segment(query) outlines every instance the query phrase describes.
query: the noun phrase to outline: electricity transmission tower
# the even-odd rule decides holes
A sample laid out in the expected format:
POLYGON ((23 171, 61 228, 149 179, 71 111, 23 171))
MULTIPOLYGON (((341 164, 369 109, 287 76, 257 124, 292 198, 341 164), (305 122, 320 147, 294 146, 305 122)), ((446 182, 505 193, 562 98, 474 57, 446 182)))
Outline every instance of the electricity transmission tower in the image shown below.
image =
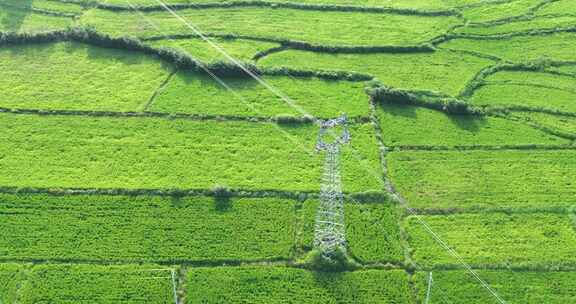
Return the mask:
POLYGON ((323 171, 321 184, 320 203, 317 212, 315 222, 315 230, 314 247, 318 249, 325 258, 331 259, 338 250, 345 252, 346 248, 344 213, 344 199, 341 186, 340 165, 339 158, 342 145, 350 142, 350 134, 347 127, 347 117, 343 115, 338 118, 321 122, 316 147, 316 152, 326 151, 326 156, 323 171), (339 136, 334 132, 334 128, 340 126, 344 129, 339 136), (327 136, 333 140, 328 143, 323 138, 327 136))

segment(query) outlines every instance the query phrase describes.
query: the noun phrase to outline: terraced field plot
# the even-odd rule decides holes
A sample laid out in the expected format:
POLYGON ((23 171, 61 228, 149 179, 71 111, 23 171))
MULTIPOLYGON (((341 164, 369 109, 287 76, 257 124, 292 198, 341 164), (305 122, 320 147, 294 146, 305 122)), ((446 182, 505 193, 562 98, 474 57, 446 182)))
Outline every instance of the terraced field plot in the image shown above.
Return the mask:
MULTIPOLYGON (((188 20, 194 20, 193 24, 208 33, 244 35, 270 39, 303 41, 314 44, 336 45, 413 45, 427 41, 442 33, 458 21, 453 17, 441 17, 326 11, 322 12, 284 8, 263 8, 255 6, 246 8, 223 8, 182 10, 177 13, 188 20)), ((128 34, 141 37, 147 37, 171 34, 190 34, 190 29, 167 12, 156 12, 146 13, 147 20, 136 14, 113 12, 95 9, 85 13, 79 21, 84 25, 93 26, 100 31, 118 36, 128 34), (160 28, 152 27, 149 22, 156 24, 160 28)))
POLYGON ((0 30, 5 32, 8 31, 23 32, 21 33, 30 32, 36 32, 63 29, 72 24, 72 18, 68 17, 49 15, 34 12, 29 9, 23 9, 10 6, 5 6, 0 3, 0 30))
POLYGON ((85 1, 51 0, 0 0, 0 211, 0 304, 65 303, 498 303, 575 303, 576 245, 576 106, 575 10, 571 0, 383 0, 270 0, 264 1, 168 0, 178 19, 155 0, 107 0, 85 1), (352 142, 342 148, 340 166, 343 185, 347 259, 332 267, 320 261, 314 238, 325 152, 314 152, 319 130, 316 119, 334 118, 347 113, 352 142), (499 301, 462 263, 467 263, 503 301, 499 301), (209 36, 209 44, 190 26, 209 36))
MULTIPOLYGON (((519 303, 561 303, 573 300, 574 282, 574 272, 568 272, 498 271, 481 271, 480 275, 488 281, 503 297, 516 299, 519 303)), ((433 276, 434 285, 432 289, 430 301, 440 302, 449 301, 453 303, 470 303, 474 302, 483 303, 491 303, 494 299, 487 291, 479 286, 477 281, 464 271, 434 271, 433 276)), ((416 273, 416 286, 420 292, 420 299, 425 299, 425 294, 429 273, 416 273)))
POLYGON ((395 152, 390 154, 391 178, 398 186, 400 191, 405 194, 411 205, 418 208, 472 208, 476 207, 509 208, 531 207, 536 208, 559 207, 568 207, 574 204, 574 174, 572 169, 576 164, 573 160, 575 152, 571 150, 529 151, 510 151, 482 151, 404 152, 395 152))
MULTIPOLYGON (((576 244, 576 234, 572 221, 567 214, 518 214, 512 215, 496 213, 491 214, 464 214, 441 216, 432 215, 428 216, 423 216, 423 220, 447 242, 457 249, 462 256, 473 265, 492 265, 498 267, 539 267, 543 269, 573 265, 575 261, 573 254, 573 249, 576 244), (554 247, 554 251, 547 250, 554 247), (454 227, 460 228, 455 231, 454 227)), ((405 223, 413 258, 420 264, 428 266, 458 264, 457 260, 436 243, 433 239, 421 226, 415 218, 408 217, 405 223)))
POLYGON ((485 79, 484 85, 478 89, 470 99, 471 103, 482 105, 513 106, 517 106, 537 109, 541 108, 573 113, 576 112, 576 103, 574 103, 574 97, 576 97, 576 78, 569 76, 553 75, 546 73, 520 72, 499 72, 485 79))
POLYGON ((3 94, 0 98, 0 107, 15 108, 57 110, 124 111, 137 111, 145 105, 156 89, 168 76, 171 67, 158 60, 142 54, 137 54, 123 50, 106 49, 72 42, 62 42, 64 43, 10 46, 0 49, 0 77, 5 80, 0 83, 3 94))
MULTIPOLYGON (((0 151, 4 156, 0 162, 3 173, 1 185, 15 187, 63 188, 196 189, 209 189, 214 186, 221 185, 241 189, 258 190, 315 191, 317 187, 315 181, 320 178, 322 160, 320 156, 312 153, 317 129, 312 125, 288 126, 276 126, 271 123, 264 123, 173 120, 158 118, 148 118, 20 115, 0 114, 2 127, 6 130, 0 151)), ((381 181, 366 173, 365 169, 378 170, 378 152, 371 126, 367 123, 353 126, 357 155, 351 150, 345 153, 343 167, 347 172, 343 178, 348 192, 377 191, 381 189, 381 181)))
POLYGON ((350 71, 369 74, 386 84, 398 88, 413 90, 428 90, 450 95, 455 95, 464 88, 467 82, 472 79, 479 70, 492 64, 492 60, 465 54, 447 51, 441 51, 430 53, 408 53, 392 54, 388 53, 366 54, 341 54, 323 53, 295 50, 290 50, 273 54, 259 61, 262 66, 268 67, 289 66, 295 68, 335 71, 350 71))
POLYGON ((195 261, 214 259, 225 260, 247 260, 288 258, 292 249, 295 230, 295 202, 284 199, 227 199, 217 200, 207 197, 185 198, 160 198, 113 196, 57 196, 35 195, 23 196, 3 195, 1 208, 3 214, 0 259, 9 260, 31 260, 35 259, 52 260, 160 262, 195 261), (54 223, 53 218, 58 218, 60 222, 54 223))
POLYGON ((8 287, 12 288, 7 293, 3 293, 0 298, 8 303, 13 303, 17 300, 26 303, 40 303, 45 302, 52 303, 85 302, 112 303, 169 303, 173 300, 171 274, 170 268, 158 266, 142 266, 134 265, 112 266, 80 265, 40 265, 34 266, 30 265, 20 266, 13 264, 5 264, 0 269, 0 273, 9 275, 8 287))
POLYGON ((238 267, 232 268, 221 267, 217 268, 198 268, 190 270, 188 279, 191 284, 189 303, 224 302, 252 302, 283 303, 288 299, 292 299, 297 302, 322 303, 342 303, 354 301, 365 303, 375 302, 392 303, 410 303, 408 278, 405 272, 396 270, 387 271, 377 270, 360 271, 349 273, 315 273, 300 269, 294 269, 278 267, 238 267))

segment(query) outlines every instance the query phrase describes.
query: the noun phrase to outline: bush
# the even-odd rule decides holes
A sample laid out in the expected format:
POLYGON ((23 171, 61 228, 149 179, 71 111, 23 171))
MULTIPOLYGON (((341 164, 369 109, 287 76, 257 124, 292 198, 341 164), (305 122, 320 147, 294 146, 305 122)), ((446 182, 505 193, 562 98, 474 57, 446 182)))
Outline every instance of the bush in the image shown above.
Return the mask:
POLYGON ((341 250, 337 250, 334 255, 331 259, 324 257, 320 251, 316 250, 312 250, 307 256, 305 260, 305 265, 312 269, 317 271, 332 272, 337 272, 358 269, 360 265, 349 258, 345 251, 341 250))
POLYGON ((310 115, 306 115, 302 116, 301 117, 288 114, 277 114, 273 119, 274 122, 281 124, 293 124, 306 123, 310 123, 315 121, 314 117, 310 115))
POLYGON ((214 196, 218 198, 223 198, 232 196, 232 192, 228 187, 221 185, 216 185, 212 187, 211 191, 214 196))
POLYGON ((373 100, 381 103, 396 104, 414 105, 441 111, 449 114, 466 115, 483 115, 485 111, 481 108, 475 107, 463 101, 452 98, 440 96, 434 96, 428 92, 412 92, 394 89, 382 86, 378 87, 368 87, 367 92, 373 99, 373 100))
POLYGON ((378 203, 389 202, 390 198, 388 194, 384 192, 380 191, 364 191, 366 192, 362 192, 351 194, 351 198, 359 202, 364 203, 378 203))

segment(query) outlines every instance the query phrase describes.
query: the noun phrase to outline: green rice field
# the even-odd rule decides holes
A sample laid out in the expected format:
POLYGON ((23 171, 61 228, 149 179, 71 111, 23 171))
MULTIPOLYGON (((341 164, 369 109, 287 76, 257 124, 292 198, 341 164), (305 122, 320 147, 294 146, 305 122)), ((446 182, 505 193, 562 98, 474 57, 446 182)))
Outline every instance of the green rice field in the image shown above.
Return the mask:
POLYGON ((101 0, 0 0, 0 211, 0 304, 102 303, 107 304, 331 303, 436 304, 442 303, 557 304, 576 303, 576 24, 576 6, 572 0, 101 0), (318 243, 320 226, 343 232, 336 251, 326 253, 318 243), (346 123, 321 133, 321 126, 345 114, 346 123), (339 146, 331 155, 319 140, 339 146))

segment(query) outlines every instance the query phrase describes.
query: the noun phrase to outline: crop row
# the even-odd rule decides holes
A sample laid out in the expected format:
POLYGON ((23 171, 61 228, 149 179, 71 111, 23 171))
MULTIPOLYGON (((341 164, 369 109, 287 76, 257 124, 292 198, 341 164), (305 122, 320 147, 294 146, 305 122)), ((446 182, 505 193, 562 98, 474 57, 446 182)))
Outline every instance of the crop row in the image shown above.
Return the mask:
MULTIPOLYGON (((311 249, 317 200, 307 200, 303 204, 294 200, 273 198, 195 197, 119 196, 86 195, 58 196, 38 194, 2 194, 0 198, 0 227, 4 233, 0 237, 0 261, 119 262, 191 263, 207 265, 251 261, 291 260, 311 249)), ((421 220, 469 263, 478 267, 540 269, 574 269, 576 264, 572 252, 576 242, 576 234, 572 215, 564 212, 548 213, 517 212, 513 213, 463 213, 411 216, 402 219, 397 207, 384 202, 376 204, 359 204, 348 202, 346 206, 347 239, 350 255, 360 262, 366 264, 381 263, 404 264, 404 248, 398 224, 401 220, 411 257, 419 266, 440 269, 457 267, 458 261, 436 242, 422 225, 421 220)))
POLYGON ((530 18, 520 18, 516 20, 504 23, 484 25, 480 24, 473 26, 462 27, 456 30, 455 33, 460 34, 479 35, 483 35, 487 36, 492 35, 503 35, 517 32, 521 32, 533 30, 567 28, 574 27, 576 21, 576 17, 572 15, 566 15, 562 16, 554 15, 543 15, 530 18))
MULTIPOLYGON (((418 272, 410 277, 403 270, 368 270, 340 273, 316 273, 301 269, 269 266, 242 266, 244 267, 187 268, 185 294, 181 299, 187 303, 223 303, 248 302, 285 303, 286 299, 292 299, 299 303, 421 303, 427 297, 429 272, 418 272)), ((90 265, 54 265, 0 264, 0 298, 4 303, 73 302, 86 301, 104 303, 173 303, 173 288, 170 269, 152 265, 139 266, 135 265, 102 266, 90 265)), ((573 302, 575 298, 572 292, 576 276, 575 272, 529 272, 481 270, 477 273, 505 300, 531 304, 544 303, 556 304, 573 302)), ((464 270, 433 271, 429 303, 496 303, 494 297, 474 278, 464 270)))
POLYGON ((505 106, 507 105, 529 107, 537 109, 541 108, 546 109, 572 113, 576 112, 576 107, 574 100, 576 97, 576 78, 569 76, 564 76, 538 72, 518 71, 502 71, 485 78, 482 85, 476 89, 470 99, 471 103, 476 105, 505 106))
POLYGON ((389 154, 390 175, 399 190, 409 200, 411 207, 432 209, 455 208, 465 209, 479 207, 502 208, 533 207, 568 207, 575 203, 574 189, 575 169, 574 156, 576 152, 572 150, 528 151, 524 150, 510 151, 487 151, 393 152, 389 154))
POLYGON ((76 265, 50 265, 12 264, 0 264, 0 303, 21 303, 25 304, 40 303, 125 303, 133 304, 140 303, 174 303, 173 287, 170 269, 151 265, 139 266, 133 265, 111 266, 76 265))
MULTIPOLYGON (((303 41, 314 44, 355 46, 378 45, 413 45, 425 42, 443 33, 451 26, 459 22, 456 17, 442 17, 369 13, 300 10, 285 8, 253 8, 223 8, 179 10, 178 14, 187 20, 193 20, 194 26, 207 33, 250 35, 256 37, 303 41), (395 24, 393 30, 387 25, 395 24), (215 17, 222 22, 213 22, 215 17), (362 27, 354 26, 362 23, 362 27)), ((163 34, 185 34, 193 32, 178 19, 166 12, 145 12, 146 19, 133 12, 115 12, 99 9, 94 9, 84 13, 80 20, 80 24, 93 26, 99 31, 117 36, 131 35, 143 38, 163 34), (158 25, 159 29, 152 28, 147 24, 148 20, 158 25)))
MULTIPOLYGON (((208 189, 219 184, 235 189, 256 190, 317 191, 323 162, 322 154, 313 153, 318 131, 316 126, 311 124, 291 125, 226 121, 208 121, 174 120, 163 118, 92 117, 86 116, 53 116, 0 114, 0 126, 6 131, 2 136, 0 169, 3 173, 0 179, 0 185, 8 187, 65 188, 187 189, 208 189)), ((348 192, 380 191, 383 182, 368 172, 374 172, 378 176, 379 158, 373 128, 370 124, 355 124, 350 127, 353 140, 353 148, 344 148, 342 158, 344 190, 348 192)))
MULTIPOLYGON (((541 304, 539 303, 556 304, 568 303, 576 301, 576 295, 574 291, 576 287, 576 272, 560 272, 502 271, 480 270, 478 273, 481 278, 486 281, 497 294, 507 302, 512 303, 541 304)), ((429 303, 452 303, 456 304, 473 303, 498 303, 494 296, 466 271, 462 270, 455 271, 433 271, 429 303)), ((428 290, 429 272, 418 272, 412 279, 418 294, 418 301, 424 301, 428 290)))
POLYGON ((446 48, 460 50, 473 51, 496 56, 505 60, 516 62, 520 62, 536 60, 542 58, 548 58, 557 60, 572 61, 576 61, 576 55, 571 51, 569 46, 576 37, 576 33, 572 32, 566 33, 562 32, 558 33, 551 32, 550 34, 534 36, 531 35, 501 38, 496 37, 492 39, 456 38, 440 45, 440 48, 446 48))
MULTIPOLYGON (((240 198, 223 196, 211 197, 198 196, 192 197, 127 196, 87 195, 2 194, 0 198, 0 227, 3 232, 0 238, 0 261, 96 261, 109 261, 213 264, 213 263, 269 260, 289 260, 295 257, 295 249, 302 253, 311 249, 317 200, 304 201, 303 212, 299 211, 302 203, 295 200, 274 198, 240 198)), ((346 203, 347 229, 350 251, 361 263, 390 262, 398 264, 403 263, 403 253, 399 242, 398 221, 399 215, 394 205, 381 202, 364 205, 346 203)))
POLYGON ((434 146, 458 147, 471 146, 541 145, 559 145, 571 143, 570 141, 547 134, 539 130, 517 122, 498 117, 471 115, 460 115, 448 114, 435 110, 403 104, 389 104, 384 102, 379 104, 377 113, 380 125, 384 143, 387 147, 434 146))
POLYGON ((573 220, 568 214, 560 213, 469 213, 445 215, 421 215, 419 219, 412 216, 407 217, 403 224, 407 234, 413 260, 420 266, 442 268, 449 267, 460 267, 460 261, 448 253, 446 249, 438 244, 421 224, 420 220, 424 221, 440 238, 460 255, 466 262, 479 268, 486 267, 502 269, 510 268, 548 270, 561 269, 573 269, 576 264, 576 258, 573 254, 576 243, 576 232, 573 220))
MULTIPOLYGON (((0 106, 8 108, 30 109, 134 112, 144 110, 155 112, 256 117, 270 117, 281 115, 302 116, 283 100, 252 79, 223 77, 226 87, 204 74, 192 71, 178 71, 152 98, 153 94, 167 78, 173 68, 161 61, 145 54, 123 50, 96 47, 74 42, 62 42, 51 44, 9 46, 0 49, 0 77, 7 80, 0 83, 0 88, 4 93, 0 106), (27 72, 33 68, 36 72, 32 74, 27 72)), ((264 77, 266 82, 290 96, 303 111, 321 117, 335 117, 344 112, 351 116, 366 116, 368 112, 367 96, 363 93, 363 83, 322 80, 317 78, 300 78, 277 76, 264 77)))
POLYGON ((239 267, 235 268, 219 267, 217 268, 192 268, 188 270, 187 303, 237 303, 241 302, 254 303, 360 303, 413 303, 408 277, 404 270, 372 270, 336 273, 324 272, 312 272, 301 269, 274 267, 239 267))

